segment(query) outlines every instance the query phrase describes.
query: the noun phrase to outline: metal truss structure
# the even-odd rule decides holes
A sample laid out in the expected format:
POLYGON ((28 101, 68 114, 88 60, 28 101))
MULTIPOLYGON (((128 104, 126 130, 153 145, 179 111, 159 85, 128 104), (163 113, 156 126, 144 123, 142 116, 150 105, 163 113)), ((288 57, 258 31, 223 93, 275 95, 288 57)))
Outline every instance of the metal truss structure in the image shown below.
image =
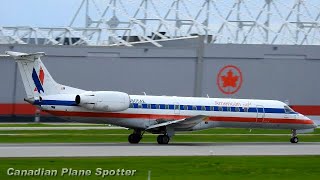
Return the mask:
POLYGON ((4 44, 32 44, 55 45, 90 45, 101 46, 120 45, 131 46, 135 43, 140 43, 148 42, 160 47, 159 40, 167 40, 188 37, 198 35, 203 35, 205 43, 262 44, 320 45, 320 2, 317 0, 82 0, 73 17, 69 25, 63 28, 51 27, 0 27, 0 43, 4 44), (81 27, 76 27, 80 24, 84 25, 81 27))

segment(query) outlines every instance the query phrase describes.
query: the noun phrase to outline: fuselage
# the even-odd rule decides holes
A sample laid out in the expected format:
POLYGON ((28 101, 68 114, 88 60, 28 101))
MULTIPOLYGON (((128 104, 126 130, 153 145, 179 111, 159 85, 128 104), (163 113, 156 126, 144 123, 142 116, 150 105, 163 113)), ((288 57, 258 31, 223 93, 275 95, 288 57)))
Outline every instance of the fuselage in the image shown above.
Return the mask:
POLYGON ((284 103, 280 101, 272 100, 240 99, 212 98, 183 97, 167 96, 130 95, 130 107, 124 111, 114 112, 105 112, 89 110, 75 104, 74 100, 74 96, 66 97, 65 99, 45 101, 42 102, 41 108, 48 113, 73 121, 91 123, 107 123, 132 128, 137 128, 144 129, 151 125, 157 124, 162 121, 166 121, 182 119, 199 115, 207 116, 206 120, 191 128, 187 129, 177 127, 176 131, 186 131, 199 130, 218 127, 245 128, 291 129, 309 129, 317 127, 313 121, 301 114, 294 111, 284 103))

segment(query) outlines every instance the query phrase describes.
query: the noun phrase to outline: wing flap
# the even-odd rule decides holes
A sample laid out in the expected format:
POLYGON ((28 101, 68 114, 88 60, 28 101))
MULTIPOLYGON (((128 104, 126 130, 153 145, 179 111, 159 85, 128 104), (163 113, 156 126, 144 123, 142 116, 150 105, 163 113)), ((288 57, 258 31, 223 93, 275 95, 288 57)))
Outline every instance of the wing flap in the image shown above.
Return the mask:
POLYGON ((207 118, 207 116, 202 115, 198 115, 188 118, 182 119, 171 121, 169 121, 157 124, 149 126, 149 127, 145 129, 148 130, 156 128, 168 126, 172 126, 174 128, 183 128, 187 129, 192 127, 196 125, 207 118))

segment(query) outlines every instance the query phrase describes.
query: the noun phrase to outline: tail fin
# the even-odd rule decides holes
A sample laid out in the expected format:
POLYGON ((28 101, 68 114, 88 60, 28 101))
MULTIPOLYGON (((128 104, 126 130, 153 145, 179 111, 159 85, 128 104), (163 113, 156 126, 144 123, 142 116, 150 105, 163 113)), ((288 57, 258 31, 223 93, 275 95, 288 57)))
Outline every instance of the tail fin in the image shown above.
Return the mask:
POLYGON ((52 77, 42 62, 40 58, 46 54, 42 52, 34 53, 30 54, 10 51, 7 51, 6 54, 14 58, 18 64, 18 65, 25 89, 27 96, 29 99, 41 96, 60 94, 64 94, 82 92, 82 90, 62 85, 57 83, 52 77))

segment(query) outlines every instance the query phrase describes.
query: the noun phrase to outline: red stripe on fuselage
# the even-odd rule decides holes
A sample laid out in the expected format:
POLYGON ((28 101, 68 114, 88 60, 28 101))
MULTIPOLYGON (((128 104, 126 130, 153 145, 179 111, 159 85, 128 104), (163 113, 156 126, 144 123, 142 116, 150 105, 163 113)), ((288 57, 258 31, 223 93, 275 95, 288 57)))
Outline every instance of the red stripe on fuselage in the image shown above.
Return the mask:
MULTIPOLYGON (((68 117, 72 117, 105 118, 117 118, 122 119, 120 118, 133 119, 149 119, 153 120, 158 119, 162 119, 175 120, 187 118, 192 116, 175 115, 171 115, 151 114, 140 114, 118 113, 113 113, 91 112, 75 112, 55 111, 45 111, 53 115, 58 116, 68 117)), ((287 119, 273 118, 263 118, 257 120, 257 118, 243 117, 226 117, 216 116, 215 116, 208 117, 207 121, 215 121, 236 122, 260 122, 269 123, 273 123, 300 124, 313 124, 312 120, 287 119)))

